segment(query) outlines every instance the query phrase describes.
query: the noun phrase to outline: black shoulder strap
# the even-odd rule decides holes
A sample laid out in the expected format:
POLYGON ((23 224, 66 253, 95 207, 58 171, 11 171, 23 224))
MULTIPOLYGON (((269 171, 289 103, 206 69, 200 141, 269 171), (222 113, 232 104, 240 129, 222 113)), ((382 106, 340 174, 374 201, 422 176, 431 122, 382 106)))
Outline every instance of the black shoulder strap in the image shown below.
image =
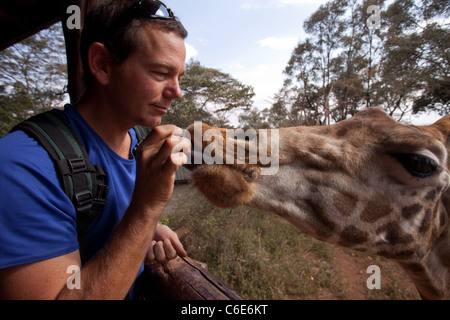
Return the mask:
POLYGON ((135 130, 137 139, 138 139, 138 144, 142 142, 146 137, 148 133, 146 131, 143 127, 139 126, 137 126, 133 128, 135 130))
POLYGON ((78 136, 64 115, 53 111, 48 111, 24 121, 12 129, 11 131, 21 130, 26 132, 36 139, 47 151, 55 164, 61 184, 65 193, 73 204, 77 214, 76 221, 79 245, 81 258, 83 263, 87 262, 86 257, 87 252, 85 236, 86 229, 95 218, 106 206, 106 200, 109 188, 106 184, 106 175, 98 165, 94 166, 89 159, 84 147, 78 136))
POLYGON ((148 133, 144 128, 140 126, 137 126, 133 128, 135 130, 137 139, 138 141, 137 145, 136 145, 132 151, 134 155, 137 149, 144 139, 147 137, 148 133))

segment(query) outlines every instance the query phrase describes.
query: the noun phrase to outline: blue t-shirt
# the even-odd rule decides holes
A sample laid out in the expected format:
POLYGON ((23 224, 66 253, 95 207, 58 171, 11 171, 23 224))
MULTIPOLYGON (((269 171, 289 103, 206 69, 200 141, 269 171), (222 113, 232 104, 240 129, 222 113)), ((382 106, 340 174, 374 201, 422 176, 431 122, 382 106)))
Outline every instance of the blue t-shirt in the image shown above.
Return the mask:
MULTIPOLYGON (((61 187, 54 164, 46 151, 32 138, 22 131, 16 131, 0 139, 0 269, 52 258, 73 252, 78 249, 76 226, 76 214, 73 206, 61 187)), ((86 238, 89 258, 105 246, 129 205, 135 182, 136 168, 136 159, 124 159, 114 152, 83 119, 74 105, 66 105, 64 112, 83 143, 92 163, 100 165, 108 177, 109 192, 105 209, 90 226, 86 232, 86 238)), ((129 130, 132 141, 131 151, 137 144, 135 130, 129 130)))

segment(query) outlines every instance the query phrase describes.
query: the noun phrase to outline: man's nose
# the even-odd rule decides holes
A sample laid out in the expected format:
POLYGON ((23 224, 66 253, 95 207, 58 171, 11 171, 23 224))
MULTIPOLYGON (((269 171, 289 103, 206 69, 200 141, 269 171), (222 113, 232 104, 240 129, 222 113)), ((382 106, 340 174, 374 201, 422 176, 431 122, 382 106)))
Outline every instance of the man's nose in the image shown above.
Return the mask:
POLYGON ((178 79, 174 79, 168 84, 164 91, 164 96, 167 98, 174 99, 178 99, 182 97, 183 95, 183 93, 180 87, 180 84, 178 79))

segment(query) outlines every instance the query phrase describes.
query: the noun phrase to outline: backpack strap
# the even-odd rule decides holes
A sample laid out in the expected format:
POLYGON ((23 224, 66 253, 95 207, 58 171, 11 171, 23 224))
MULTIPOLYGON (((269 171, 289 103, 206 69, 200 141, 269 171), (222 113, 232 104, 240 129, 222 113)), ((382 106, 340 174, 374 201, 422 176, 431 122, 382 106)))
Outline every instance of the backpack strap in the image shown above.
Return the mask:
POLYGON ((138 142, 135 147, 132 151, 133 155, 135 155, 136 150, 143 141, 147 137, 148 133, 143 127, 139 126, 136 126, 133 128, 136 133, 136 135, 138 142))
POLYGON ((145 139, 148 134, 146 130, 142 127, 141 126, 137 126, 133 128, 136 133, 137 141, 138 139, 138 144, 139 144, 145 139))
POLYGON ((65 193, 73 204, 76 211, 76 223, 81 260, 83 264, 87 262, 87 251, 85 235, 86 230, 100 212, 105 208, 107 196, 109 188, 106 184, 107 177, 103 170, 97 165, 92 164, 80 139, 64 115, 52 110, 38 115, 22 122, 10 131, 15 131, 20 130, 24 131, 36 139, 47 151, 55 164, 60 182, 65 193))

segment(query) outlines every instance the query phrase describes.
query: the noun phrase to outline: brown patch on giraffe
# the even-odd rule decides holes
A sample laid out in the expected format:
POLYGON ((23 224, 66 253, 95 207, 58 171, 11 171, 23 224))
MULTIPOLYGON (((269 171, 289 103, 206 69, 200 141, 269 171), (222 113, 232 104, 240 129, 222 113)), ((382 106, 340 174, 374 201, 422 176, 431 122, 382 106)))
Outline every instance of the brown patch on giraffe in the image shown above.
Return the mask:
POLYGON ((360 230, 354 226, 347 226, 342 232, 340 235, 341 239, 339 242, 340 245, 345 246, 349 246, 358 245, 366 242, 368 238, 368 234, 364 231, 360 230))
POLYGON ((415 204, 410 206, 402 208, 402 214, 403 218, 408 219, 408 220, 414 218, 423 208, 423 206, 419 204, 415 204))
POLYGON ((438 193, 434 190, 432 190, 425 196, 425 200, 431 201, 434 200, 437 194, 438 193))
POLYGON ((376 230, 377 234, 385 233, 385 238, 388 242, 389 244, 394 245, 401 244, 403 245, 408 244, 414 241, 413 235, 407 234, 401 230, 396 222, 390 222, 376 230))
POLYGON ((306 200, 305 203, 310 207, 312 219, 311 223, 315 230, 318 236, 323 239, 327 239, 331 237, 336 226, 335 223, 328 218, 327 214, 321 205, 311 200, 306 200))
POLYGON ((385 197, 378 194, 374 194, 367 204, 361 215, 361 219, 366 222, 372 223, 376 221, 385 216, 389 215, 392 210, 389 200, 385 197))
POLYGON ((376 254, 387 258, 394 259, 398 261, 403 260, 409 260, 413 258, 416 254, 416 250, 412 249, 410 250, 393 251, 387 250, 381 250, 376 253, 376 254))
POLYGON ((428 209, 425 214, 424 217, 421 222, 419 230, 420 233, 426 233, 429 229, 431 225, 431 219, 432 213, 430 209, 428 209))
POLYGON ((358 197, 355 195, 348 193, 343 192, 345 193, 336 193, 333 197, 333 203, 334 205, 339 211, 343 216, 349 216, 353 212, 356 207, 358 201, 358 197))

